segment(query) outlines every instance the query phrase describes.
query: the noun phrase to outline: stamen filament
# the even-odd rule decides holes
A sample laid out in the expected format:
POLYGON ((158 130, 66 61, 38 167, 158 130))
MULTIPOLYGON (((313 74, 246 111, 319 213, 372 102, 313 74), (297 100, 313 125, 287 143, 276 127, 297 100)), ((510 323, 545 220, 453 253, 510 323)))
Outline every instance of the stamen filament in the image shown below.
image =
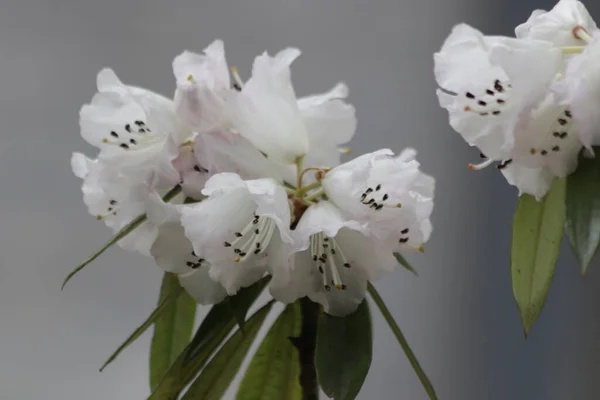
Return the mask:
POLYGON ((477 171, 485 168, 488 167, 494 163, 494 161, 493 159, 489 159, 479 164, 469 164, 468 167, 471 170, 477 171))
POLYGON ((566 47, 562 47, 560 48, 564 54, 575 54, 583 52, 583 51, 585 48, 585 46, 568 46, 566 47))

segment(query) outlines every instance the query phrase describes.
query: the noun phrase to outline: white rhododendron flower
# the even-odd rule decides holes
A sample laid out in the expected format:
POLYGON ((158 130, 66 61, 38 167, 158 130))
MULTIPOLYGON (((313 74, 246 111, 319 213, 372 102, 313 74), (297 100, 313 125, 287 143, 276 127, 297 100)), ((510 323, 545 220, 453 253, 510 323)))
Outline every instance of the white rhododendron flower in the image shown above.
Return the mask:
POLYGON ((550 41, 485 36, 465 24, 455 27, 439 53, 435 54, 435 72, 438 83, 442 89, 438 90, 440 105, 448 110, 452 127, 463 136, 468 143, 479 148, 486 160, 478 165, 470 165, 470 169, 481 169, 497 161, 502 172, 509 182, 519 188, 519 194, 528 193, 539 199, 545 195, 555 177, 565 177, 576 169, 578 154, 582 147, 578 124, 574 122, 571 102, 559 100, 549 89, 562 79, 566 62, 564 53, 550 41), (494 75, 498 78, 489 83, 494 75))
POLYGON ((173 62, 173 69, 177 82, 177 87, 174 99, 178 116, 197 132, 210 132, 228 127, 229 123, 224 97, 225 92, 231 90, 229 71, 225 57, 224 46, 222 40, 216 40, 204 50, 204 54, 198 54, 186 51, 175 58, 173 62))
POLYGON ((97 81, 98 91, 90 103, 83 106, 80 112, 81 135, 87 141, 100 149, 99 158, 107 161, 109 167, 127 173, 153 173, 157 178, 177 182, 178 176, 170 162, 177 157, 177 147, 187 139, 191 133, 181 125, 175 113, 173 102, 162 96, 144 89, 123 85, 111 69, 104 69, 98 74, 97 81))
POLYGON ((431 225, 429 220, 433 207, 434 179, 419 170, 420 164, 415 160, 416 152, 412 149, 406 149, 396 158, 391 150, 385 149, 361 156, 349 162, 334 168, 325 174, 322 183, 325 193, 331 202, 337 206, 350 218, 362 224, 377 237, 386 238, 391 235, 396 235, 403 244, 417 248, 430 237, 431 225))
POLYGON ((323 305, 326 312, 336 316, 344 316, 354 311, 364 298, 368 280, 376 280, 393 271, 399 264, 392 253, 400 248, 398 240, 391 238, 384 240, 366 235, 358 222, 347 219, 337 207, 328 201, 323 201, 309 207, 300 220, 294 232, 299 252, 294 254, 286 268, 290 268, 288 281, 277 276, 281 271, 274 271, 271 292, 275 298, 287 303, 306 295, 323 305))
POLYGON ((209 276, 210 266, 206 260, 196 254, 190 241, 185 235, 183 226, 181 224, 181 214, 186 205, 176 205, 164 203, 158 194, 152 194, 150 198, 148 208, 148 220, 159 230, 149 253, 154 257, 157 265, 167 272, 177 274, 180 283, 199 304, 211 304, 218 303, 226 297, 227 293, 223 287, 209 276))
MULTIPOLYGON (((83 196, 90 213, 117 232, 128 232, 118 245, 153 257, 159 268, 177 276, 180 285, 200 304, 215 304, 270 274, 270 291, 274 298, 287 303, 306 296, 322 305, 327 313, 340 316, 351 314, 364 299, 368 281, 375 280, 396 269, 398 263, 394 252, 420 251, 432 232, 430 217, 433 209, 434 179, 421 171, 414 150, 408 149, 397 155, 386 149, 370 153, 340 165, 342 155, 351 152, 347 146, 357 130, 356 109, 346 101, 349 90, 343 82, 320 94, 297 98, 291 79, 290 64, 301 54, 299 49, 288 48, 271 57, 265 52, 254 59, 251 77, 244 84, 235 67, 228 68, 222 41, 216 40, 199 54, 184 51, 172 61, 176 84, 173 101, 148 90, 124 85, 109 68, 98 73, 98 93, 80 111, 81 136, 100 150, 95 160, 76 152, 72 158, 73 173, 82 179, 83 196)), ((508 144, 497 156, 512 155, 515 139, 504 130, 517 123, 517 109, 524 110, 537 87, 552 81, 553 76, 511 79, 516 67, 508 55, 499 81, 491 81, 492 88, 506 100, 506 120, 500 127, 477 133, 491 138, 472 142, 494 150, 498 131, 508 144), (509 101, 510 82, 527 82, 517 100, 509 101)), ((478 95, 480 86, 472 87, 453 76, 459 63, 448 55, 439 76, 449 90, 472 91, 478 95)), ((480 65, 481 70, 497 64, 489 43, 474 48, 489 60, 480 65)), ((550 47, 535 43, 516 49, 534 59, 550 47)), ((477 129, 468 127, 468 121, 458 123, 467 128, 462 134, 474 136, 477 129)), ((483 118, 483 108, 473 115, 483 118)), ((486 42, 480 33, 475 41, 486 42)))
MULTIPOLYGON (((80 153, 74 153, 71 160, 72 169, 75 175, 83 180, 82 189, 84 202, 88 208, 90 214, 105 222, 115 233, 119 231, 145 212, 146 208, 146 203, 151 192, 151 186, 149 182, 137 182, 122 174, 115 176, 102 161, 90 159, 80 153)), ((135 231, 119 241, 119 246, 125 249, 139 252, 145 255, 149 255, 150 248, 156 237, 157 233, 156 227, 149 222, 144 222, 135 231)))
POLYGON ((356 126, 354 108, 343 101, 347 94, 347 87, 340 83, 328 93, 297 99, 291 81, 290 64, 301 54, 298 49, 288 48, 271 57, 266 52, 255 59, 252 71, 252 76, 244 85, 240 93, 230 93, 229 97, 234 129, 269 157, 285 163, 292 164, 307 156, 307 161, 317 165, 323 165, 339 161, 338 147, 352 139, 356 126))
POLYGON ((250 285, 262 277, 269 266, 277 265, 279 258, 287 254, 287 247, 293 242, 290 233, 290 210, 285 190, 276 181, 267 178, 245 181, 236 174, 230 173, 221 173, 210 178, 202 192, 208 198, 199 203, 182 209, 182 222, 186 235, 193 245, 195 252, 210 263, 210 276, 224 286, 230 294, 236 293, 239 288, 250 285))
POLYGON ((501 161, 510 158, 514 142, 514 130, 522 113, 538 101, 561 70, 563 63, 563 54, 547 42, 494 37, 487 37, 468 25, 463 24, 455 26, 439 52, 435 54, 435 77, 440 88, 437 92, 440 105, 448 110, 452 127, 465 138, 470 145, 476 146, 489 158, 501 161))
POLYGON ((598 29, 594 21, 583 4, 581 2, 573 0, 560 0, 551 11, 539 10, 535 10, 527 21, 519 26, 515 29, 516 37, 522 39, 535 39, 548 41, 557 46, 580 46, 585 44, 582 35, 589 34, 594 34, 598 29))
POLYGON ((308 133, 299 111, 296 96, 291 81, 290 64, 301 54, 298 49, 290 48, 282 51, 271 58, 266 52, 255 59, 252 71, 252 76, 245 84, 240 93, 231 93, 229 98, 234 128, 255 146, 269 157, 292 164, 307 154, 309 147, 308 133))

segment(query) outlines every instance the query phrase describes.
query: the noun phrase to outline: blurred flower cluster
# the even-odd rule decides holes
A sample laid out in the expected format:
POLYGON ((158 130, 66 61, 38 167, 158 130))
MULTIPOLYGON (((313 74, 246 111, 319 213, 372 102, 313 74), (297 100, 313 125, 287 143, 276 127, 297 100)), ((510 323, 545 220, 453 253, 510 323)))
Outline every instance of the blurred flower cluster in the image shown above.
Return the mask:
MULTIPOLYGON (((422 172, 411 148, 396 154, 386 148, 339 164, 356 129, 355 109, 345 101, 349 91, 342 82, 323 94, 297 98, 291 81, 290 66, 301 52, 291 47, 271 56, 265 52, 254 59, 251 77, 244 83, 236 69, 227 66, 223 43, 217 39, 200 54, 185 51, 172 61, 176 85, 173 99, 121 82, 110 68, 97 74, 97 93, 80 111, 81 136, 100 151, 93 160, 78 152, 72 156, 72 170, 82 181, 83 199, 91 214, 118 232, 143 215, 143 223, 118 242, 121 247, 154 257, 158 267, 177 275, 180 283, 199 304, 214 304, 269 274, 271 295, 286 304, 305 296, 323 305, 325 311, 338 316, 350 314, 362 302, 368 281, 379 279, 399 266, 394 252, 421 251, 431 232, 430 216, 433 208, 434 179, 422 172)), ((570 28, 572 41, 555 44, 529 39, 488 39, 468 27, 457 28, 438 57, 437 74, 441 85, 458 93, 454 97, 440 92, 440 99, 450 109, 454 126, 495 160, 517 159, 515 139, 506 132, 529 107, 529 118, 547 118, 568 137, 543 137, 526 130, 528 140, 547 141, 534 146, 538 155, 546 148, 550 157, 538 159, 546 174, 569 172, 571 155, 582 145, 572 129, 571 115, 556 94, 548 94, 532 107, 534 95, 541 95, 564 67, 561 46, 576 44, 595 32, 593 22, 581 19, 579 31, 570 28), (477 76, 459 65, 462 55, 478 53, 477 76), (517 71, 522 62, 535 62, 543 66, 517 71), (496 63, 495 52, 511 61, 496 63), (556 142, 562 152, 551 152, 556 142), (496 118, 496 108, 504 113, 496 118)), ((568 69, 564 92, 573 106, 582 100, 578 81, 568 69)), ((538 15, 522 32, 525 37, 534 37, 554 19, 538 15)), ((578 77, 587 62, 573 60, 570 67, 578 77)), ((574 118, 583 118, 579 109, 573 107, 574 118)), ((559 25, 556 40, 565 36, 559 25)))
POLYGON ((548 191, 555 177, 566 177, 576 169, 580 150, 585 149, 586 156, 594 156, 592 146, 600 145, 600 115, 597 111, 600 105, 600 32, 583 4, 573 0, 560 0, 551 11, 535 10, 528 20, 515 28, 516 37, 488 36, 465 24, 456 25, 439 52, 435 54, 435 77, 440 88, 437 93, 440 105, 448 111, 451 126, 471 145, 481 149, 482 164, 470 164, 470 169, 480 169, 496 163, 509 183, 516 186, 521 194, 526 193, 541 199, 548 191))

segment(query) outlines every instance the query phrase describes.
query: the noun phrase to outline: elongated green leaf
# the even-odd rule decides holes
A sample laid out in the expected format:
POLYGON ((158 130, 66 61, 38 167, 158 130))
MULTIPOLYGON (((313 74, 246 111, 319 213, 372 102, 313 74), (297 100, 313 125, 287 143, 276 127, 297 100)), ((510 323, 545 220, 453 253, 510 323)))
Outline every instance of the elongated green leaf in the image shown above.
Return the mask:
POLYGON ((214 306, 207 318, 211 317, 215 319, 211 324, 202 325, 198 330, 186 351, 184 361, 184 365, 197 356, 197 352, 202 351, 204 344, 212 339, 212 335, 218 332, 220 327, 228 323, 232 319, 237 323, 243 331, 243 324, 248 310, 263 290, 270 280, 270 276, 267 276, 249 287, 243 288, 235 295, 227 298, 219 304, 214 306))
MULTIPOLYGON (((567 178, 566 196, 565 229, 572 250, 580 262, 582 275, 584 274, 600 246, 600 158, 589 159, 584 157, 580 157, 576 171, 567 178)), ((600 146, 594 149, 597 155, 600 150, 600 146)))
POLYGON ((241 383, 236 396, 236 400, 302 400, 302 390, 300 384, 300 364, 298 351, 290 339, 300 335, 302 324, 300 303, 296 302, 287 306, 270 330, 257 351, 241 383))
POLYGON ((380 310, 384 318, 392 331, 419 379, 423 387, 431 400, 438 400, 437 395, 433 386, 420 364, 414 353, 410 347, 404 335, 383 300, 374 286, 369 281, 368 286, 368 290, 374 302, 380 310))
MULTIPOLYGON (((236 324, 236 319, 232 313, 230 303, 228 299, 212 307, 200 326, 191 342, 164 375, 148 400, 174 400, 183 389, 200 370, 214 351, 230 333, 236 324)), ((241 289, 234 297, 246 298, 246 303, 239 299, 239 304, 246 304, 246 310, 251 306, 267 284, 270 278, 267 277, 247 288, 241 289)))
MULTIPOLYGON (((170 302, 167 308, 159 316, 156 320, 154 326, 154 333, 151 344, 150 359, 150 388, 154 389, 164 374, 180 354, 190 341, 195 319, 196 307, 196 302, 184 291, 174 302, 170 302)), ((159 300, 159 304, 162 304, 172 291, 180 287, 177 277, 173 274, 169 273, 165 273, 163 278, 159 300)))
POLYGON ((179 285, 169 294, 164 298, 150 315, 126 340, 109 358, 100 369, 100 373, 113 361, 117 358, 120 353, 143 334, 165 310, 169 309, 172 303, 176 301, 178 297, 182 294, 183 290, 179 285))
MULTIPOLYGON (((83 269, 120 240, 124 238, 146 221, 147 216, 144 214, 137 217, 130 223, 124 227, 107 243, 100 249, 69 273, 64 280, 60 290, 62 290, 70 279, 83 269)), ((169 191, 163 198, 164 201, 168 202, 181 192, 181 186, 178 185, 169 191)))
POLYGON ((319 383, 322 389, 328 396, 337 400, 351 400, 356 398, 363 384, 371 364, 372 356, 372 330, 370 313, 366 300, 363 301, 355 312, 345 317, 336 317, 323 313, 319 321, 317 334, 316 357, 316 366, 319 383))
POLYGON ((145 214, 138 217, 120 231, 107 243, 100 249, 69 273, 64 280, 61 289, 62 290, 71 278, 92 262, 107 250, 130 233, 139 227, 147 218, 145 214))
POLYGON ((418 276, 418 273, 417 272, 408 262, 400 253, 395 252, 394 255, 397 260, 403 267, 417 276, 418 276))
POLYGON ((534 197, 527 195, 521 195, 513 221, 511 257, 511 271, 513 294, 519 308, 526 336, 539 315, 543 307, 553 275, 563 232, 564 222, 565 179, 555 180, 551 189, 544 199, 538 202, 534 197))
POLYGON ((211 360, 202 371, 198 378, 192 383, 189 389, 181 400, 221 400, 224 393, 237 373, 245 357, 265 319, 272 307, 274 299, 264 306, 248 319, 245 331, 239 330, 227 341, 216 355, 211 360))

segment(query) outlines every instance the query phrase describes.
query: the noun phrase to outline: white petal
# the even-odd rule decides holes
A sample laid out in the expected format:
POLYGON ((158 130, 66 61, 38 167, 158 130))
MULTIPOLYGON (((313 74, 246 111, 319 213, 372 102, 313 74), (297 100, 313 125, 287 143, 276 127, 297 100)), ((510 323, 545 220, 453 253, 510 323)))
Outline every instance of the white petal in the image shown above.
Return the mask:
POLYGON ((512 163, 502 170, 502 173, 510 184, 516 186, 519 191, 519 195, 528 194, 535 196, 538 200, 544 197, 551 185, 554 178, 547 168, 536 168, 534 169, 521 166, 515 163, 512 163))
POLYGON ((197 303, 205 305, 208 304, 215 304, 221 302, 227 295, 226 290, 218 283, 210 277, 208 268, 201 268, 183 275, 179 275, 178 278, 180 285, 195 299, 197 303))
POLYGON ((256 58, 251 79, 245 84, 242 91, 238 93, 228 93, 227 95, 234 127, 238 132, 269 157, 291 164, 308 152, 309 146, 308 132, 300 113, 290 79, 289 63, 300 53, 294 49, 287 49, 273 58, 269 57, 266 53, 256 58))
POLYGON ((562 177, 566 176, 575 170, 582 145, 577 136, 576 131, 577 124, 574 124, 571 112, 565 107, 560 105, 556 102, 554 94, 549 93, 539 105, 529 113, 523 115, 515 133, 516 139, 514 154, 512 161, 529 168, 547 168, 555 176, 562 177))
POLYGON ((328 167, 338 165, 340 161, 340 146, 349 142, 354 135, 357 124, 354 107, 344 101, 348 94, 348 89, 345 84, 340 83, 326 93, 298 99, 298 105, 307 130, 310 144, 310 150, 304 161, 306 165, 328 167))
POLYGON ((71 165, 73 172, 75 176, 81 179, 85 179, 89 172, 91 166, 94 162, 86 157, 84 154, 77 152, 73 152, 71 159, 71 165))
POLYGON ((592 43, 587 46, 583 53, 574 56, 567 66, 564 79, 554 85, 553 90, 557 95, 561 104, 569 107, 573 114, 577 134, 582 143, 588 148, 600 144, 600 133, 598 129, 600 125, 600 114, 597 110, 600 98, 600 65, 598 61, 600 57, 600 34, 596 34, 592 43))
MULTIPOLYGON (((259 151, 246 139, 240 135, 226 132, 214 132, 212 133, 200 133, 196 139, 195 150, 195 155, 198 162, 202 167, 208 170, 211 175, 224 172, 230 172, 238 174, 242 179, 254 179, 266 177, 282 182, 285 170, 279 165, 266 157, 259 151)), ((295 168, 291 168, 295 172, 295 168)))
POLYGON ((221 93, 230 90, 230 79, 222 41, 216 40, 204 50, 204 54, 197 54, 186 51, 175 58, 173 62, 173 68, 177 83, 177 89, 175 95, 175 104, 178 115, 189 125, 199 132, 207 132, 227 125, 227 114, 221 93))
POLYGON ((357 230, 361 230, 361 225, 357 222, 349 219, 332 203, 328 201, 322 201, 309 207, 302 216, 293 233, 296 247, 295 248, 296 251, 306 250, 309 246, 309 237, 317 233, 321 232, 330 237, 335 237, 340 229, 347 227, 357 230))
POLYGON ((202 268, 188 273, 184 275, 178 275, 179 283, 194 299, 199 304, 217 304, 227 297, 227 291, 218 283, 213 280, 210 276, 208 268, 202 268))
MULTIPOLYGON (((82 190, 84 202, 88 208, 90 214, 101 220, 116 233, 139 216, 145 213, 147 200, 150 192, 150 186, 144 181, 135 181, 124 175, 114 175, 102 162, 88 159, 83 154, 75 153, 72 160, 76 173, 80 173, 83 178, 82 190)), ((157 234, 155 226, 149 223, 145 222, 133 232, 118 242, 119 246, 126 249, 139 252, 145 255, 149 255, 149 250, 157 234)))
POLYGON ((520 25, 515 29, 516 37, 519 38, 535 39, 548 41, 557 46, 578 46, 585 45, 584 41, 574 36, 573 29, 577 26, 581 26, 586 29, 588 33, 592 34, 597 28, 595 23, 586 8, 581 2, 572 0, 560 0, 551 11, 537 10, 533 11, 528 21, 520 25))

